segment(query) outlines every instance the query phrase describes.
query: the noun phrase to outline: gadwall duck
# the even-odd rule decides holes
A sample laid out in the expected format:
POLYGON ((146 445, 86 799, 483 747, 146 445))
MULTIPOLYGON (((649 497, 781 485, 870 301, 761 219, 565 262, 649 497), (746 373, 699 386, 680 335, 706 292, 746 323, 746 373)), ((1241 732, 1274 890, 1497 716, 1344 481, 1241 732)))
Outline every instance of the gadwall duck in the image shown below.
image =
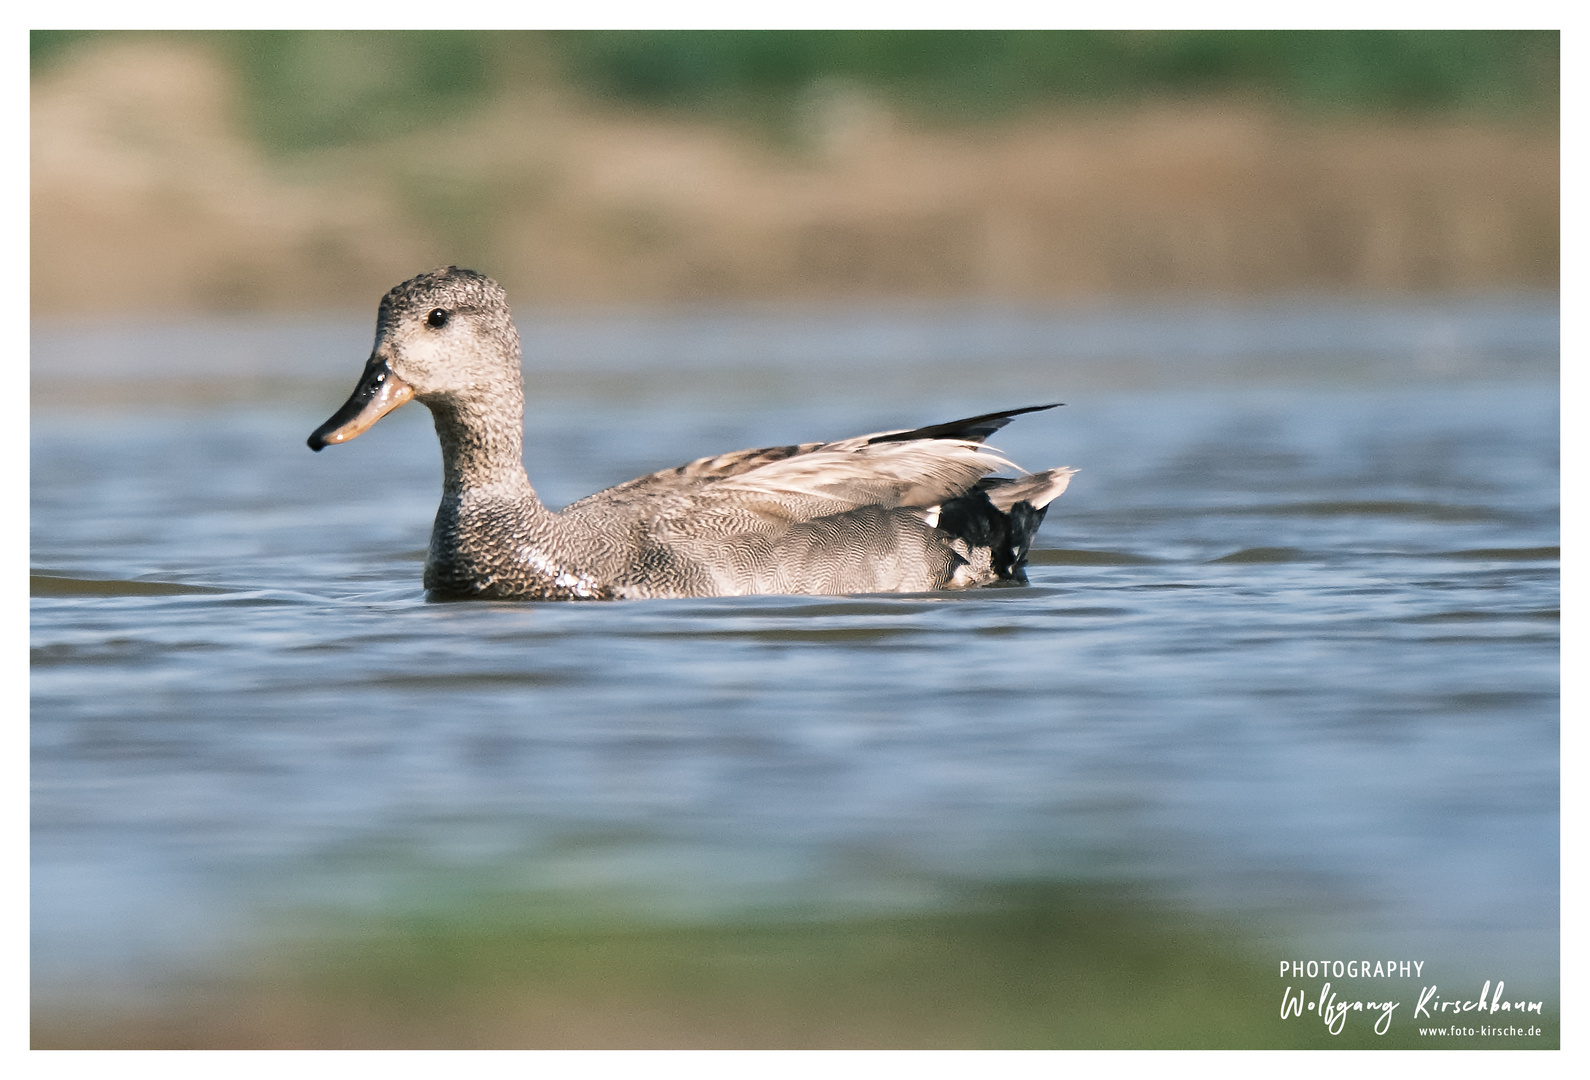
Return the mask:
POLYGON ((987 475, 1011 463, 980 444, 1017 415, 1054 406, 1025 407, 912 430, 877 433, 840 441, 745 450, 699 460, 620 484, 554 512, 542 504, 529 482, 522 461, 523 389, 519 340, 502 287, 480 273, 449 266, 414 278, 392 289, 380 303, 374 349, 354 394, 307 442, 312 450, 351 439, 412 397, 432 412, 443 455, 444 486, 424 568, 424 586, 436 597, 542 600, 686 597, 757 594, 847 594, 961 589, 1024 579, 1025 557, 1048 504, 1063 492, 1074 470, 1060 467, 1010 480, 987 475))

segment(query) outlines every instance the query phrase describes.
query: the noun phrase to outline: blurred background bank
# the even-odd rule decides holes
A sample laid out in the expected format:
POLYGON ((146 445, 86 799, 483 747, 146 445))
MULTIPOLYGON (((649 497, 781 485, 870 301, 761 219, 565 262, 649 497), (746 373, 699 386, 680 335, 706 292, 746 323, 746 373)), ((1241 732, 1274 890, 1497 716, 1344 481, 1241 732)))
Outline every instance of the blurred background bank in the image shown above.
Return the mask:
POLYGON ((33 312, 43 317, 368 308, 387 287, 426 267, 457 262, 498 276, 518 306, 972 298, 1027 303, 1088 301, 1117 294, 1229 298, 1294 292, 1412 293, 1556 287, 1558 268, 1558 35, 1554 32, 890 32, 33 32, 32 39, 33 312))

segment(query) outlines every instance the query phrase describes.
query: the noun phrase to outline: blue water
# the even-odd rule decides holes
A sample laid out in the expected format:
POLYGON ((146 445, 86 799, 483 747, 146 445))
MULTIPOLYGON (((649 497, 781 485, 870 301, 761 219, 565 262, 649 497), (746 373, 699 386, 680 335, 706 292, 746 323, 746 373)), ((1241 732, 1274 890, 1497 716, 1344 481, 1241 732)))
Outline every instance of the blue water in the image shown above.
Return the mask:
POLYGON ((1558 435, 1555 307, 1507 299, 1437 309, 1330 306, 1196 313, 1178 337, 1173 313, 730 315, 527 323, 530 479, 554 506, 635 475, 727 449, 849 435, 1059 399, 1066 408, 1020 419, 993 441, 1021 465, 1082 469, 1043 527, 1026 588, 897 597, 769 597, 576 605, 426 604, 418 582, 441 470, 427 415, 409 405, 354 442, 311 455, 303 441, 351 389, 369 341, 366 321, 61 330, 36 333, 32 430, 33 959, 41 994, 115 994, 231 964, 309 911, 378 911, 501 889, 549 906, 606 905, 658 919, 794 908, 822 913, 934 906, 967 881, 1125 881, 1248 928, 1259 955, 1423 958, 1438 978, 1504 978, 1514 987, 1555 985, 1558 905, 1558 435))

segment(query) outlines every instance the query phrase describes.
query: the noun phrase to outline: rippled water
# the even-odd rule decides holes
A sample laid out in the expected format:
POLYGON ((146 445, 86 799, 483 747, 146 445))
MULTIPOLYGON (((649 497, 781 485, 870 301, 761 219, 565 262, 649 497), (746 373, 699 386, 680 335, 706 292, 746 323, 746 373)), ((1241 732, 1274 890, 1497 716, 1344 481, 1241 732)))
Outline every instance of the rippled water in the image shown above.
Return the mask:
POLYGON ((303 909, 373 910, 473 888, 620 906, 659 918, 788 906, 821 911, 931 907, 954 883, 1019 880, 1136 882, 1181 906, 1248 919, 1271 950, 1425 958, 1445 972, 1556 982, 1558 827, 1558 485, 1554 307, 1498 302, 1485 309, 1228 313, 1177 339, 1168 315, 1111 314, 1125 351, 1104 349, 1110 323, 1081 319, 1069 353, 1064 319, 850 315, 853 351, 825 318, 532 324, 527 450, 532 481, 554 506, 634 475, 726 449, 856 434, 1056 399, 1066 408, 1020 419, 993 441, 1022 465, 1082 469, 1045 522, 1025 588, 893 597, 770 597, 601 604, 428 604, 418 582, 441 470, 427 415, 410 405, 353 443, 311 455, 303 438, 340 403, 362 364, 368 326, 225 326, 38 334, 32 431, 33 957, 39 989, 81 995, 220 963, 303 909))

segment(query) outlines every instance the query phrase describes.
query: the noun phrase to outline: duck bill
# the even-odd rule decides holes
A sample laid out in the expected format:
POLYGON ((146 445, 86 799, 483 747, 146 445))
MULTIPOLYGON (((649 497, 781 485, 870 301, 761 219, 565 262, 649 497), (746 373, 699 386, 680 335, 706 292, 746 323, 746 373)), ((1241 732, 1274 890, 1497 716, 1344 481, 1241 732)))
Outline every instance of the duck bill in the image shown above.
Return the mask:
POLYGON ((351 440, 366 430, 382 417, 413 398, 413 389, 394 374, 384 358, 372 357, 354 391, 345 404, 308 438, 309 449, 317 452, 327 445, 351 440))

